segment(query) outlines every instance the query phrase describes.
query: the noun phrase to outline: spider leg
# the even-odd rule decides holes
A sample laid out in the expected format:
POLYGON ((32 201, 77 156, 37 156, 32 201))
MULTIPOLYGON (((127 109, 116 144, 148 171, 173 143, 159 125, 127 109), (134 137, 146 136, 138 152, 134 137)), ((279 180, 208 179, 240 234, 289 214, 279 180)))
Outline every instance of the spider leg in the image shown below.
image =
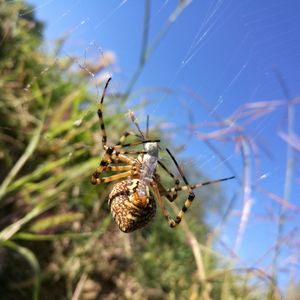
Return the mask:
POLYGON ((122 165, 118 166, 112 165, 110 167, 109 165, 106 169, 107 172, 115 172, 128 171, 132 169, 132 166, 130 165, 122 165))
POLYGON ((92 184, 96 185, 99 184, 106 183, 114 181, 121 179, 125 177, 129 177, 133 174, 132 173, 131 171, 128 171, 121 173, 105 177, 101 178, 94 178, 94 181, 92 181, 92 184))
POLYGON ((126 147, 130 147, 139 145, 153 142, 159 143, 161 141, 158 139, 154 140, 146 140, 136 141, 131 143, 123 144, 118 144, 113 147, 116 149, 120 149, 126 147))
POLYGON ((170 191, 170 189, 164 187, 159 178, 156 178, 156 183, 158 187, 158 189, 160 193, 161 197, 165 197, 170 201, 168 202, 173 202, 177 199, 178 195, 177 191, 174 190, 170 191))
MULTIPOLYGON (((191 205, 195 196, 193 192, 191 193, 190 191, 203 186, 220 182, 228 180, 235 178, 233 175, 232 177, 230 177, 214 180, 196 184, 191 185, 187 185, 175 187, 169 189, 165 189, 161 184, 160 182, 159 187, 159 188, 161 192, 161 195, 164 196, 170 201, 170 196, 172 196, 174 192, 185 191, 189 192, 188 198, 185 201, 175 220, 174 219, 174 223, 170 223, 170 220, 169 223, 170 227, 174 228, 175 227, 180 223, 182 219, 184 214, 188 209, 191 205)), ((174 198, 171 202, 175 200, 174 198)))
POLYGON ((146 154, 146 151, 137 151, 131 150, 127 151, 121 150, 121 148, 135 146, 143 144, 150 142, 159 142, 159 140, 145 140, 143 136, 132 132, 125 132, 118 142, 118 144, 113 147, 107 147, 107 136, 105 128, 105 125, 103 117, 103 104, 108 86, 111 79, 111 76, 106 83, 100 100, 99 107, 97 111, 98 116, 101 130, 102 134, 102 146, 105 152, 96 170, 92 176, 91 181, 93 184, 97 184, 99 178, 101 173, 109 169, 109 165, 114 161, 119 161, 128 163, 130 165, 134 165, 136 160, 129 158, 125 158, 125 155, 133 155, 146 154), (136 141, 131 143, 123 144, 124 140, 129 136, 133 136, 137 137, 143 140, 136 141))
MULTIPOLYGON (((125 132, 118 143, 115 147, 117 148, 122 147, 133 146, 146 143, 149 142, 159 142, 159 140, 153 140, 155 141, 147 140, 143 139, 143 136, 140 135, 133 132, 125 132), (144 140, 136 142, 121 145, 127 136, 135 136, 144 140)), ((103 117, 103 104, 106 93, 111 77, 107 80, 107 81, 104 88, 100 101, 98 110, 97 111, 98 116, 102 133, 102 143, 103 149, 107 150, 107 137, 104 120, 103 117)))
POLYGON ((161 197, 160 190, 160 184, 158 180, 158 186, 157 184, 153 182, 151 185, 153 194, 159 205, 161 209, 163 215, 168 223, 170 227, 175 227, 176 225, 175 221, 171 218, 165 207, 161 197))
POLYGON ((94 173, 92 174, 91 181, 92 184, 99 184, 99 182, 103 182, 99 178, 101 173, 106 171, 110 166, 111 163, 116 161, 126 163, 130 166, 130 170, 127 172, 131 172, 129 176, 133 174, 131 173, 136 171, 134 167, 135 163, 136 165, 136 160, 132 158, 128 157, 122 153, 115 151, 113 147, 108 147, 105 152, 103 157, 99 165, 96 169, 94 173))
MULTIPOLYGON (((138 169, 139 161, 126 155, 131 154, 144 154, 148 152, 144 151, 128 151, 116 150, 115 147, 108 147, 105 152, 103 157, 95 171, 92 175, 91 180, 91 184, 99 184, 105 182, 109 182, 104 176, 101 180, 100 177, 101 174, 106 171, 127 171, 124 177, 129 176, 133 176, 137 175, 138 169), (110 163, 118 163, 120 162, 128 164, 124 166, 111 166, 110 163)), ((117 179, 110 180, 113 181, 120 178, 113 177, 117 179)), ((115 176, 120 174, 116 174, 115 176)))
MULTIPOLYGON (((195 196, 193 192, 189 193, 188 197, 185 201, 182 208, 181 209, 177 215, 176 219, 171 218, 169 214, 165 211, 162 209, 163 213, 170 227, 173 228, 177 226, 181 221, 183 217, 184 214, 191 205, 193 200, 195 196)), ((162 197, 163 196, 167 198, 170 202, 172 202, 176 199, 178 195, 173 193, 176 191, 181 191, 180 187, 175 187, 170 189, 166 189, 159 180, 156 180, 157 184, 159 197, 155 194, 156 198, 158 199, 162 197)), ((184 186, 184 191, 188 190, 189 186, 184 186)))
POLYGON ((139 138, 141 140, 144 138, 140 135, 130 131, 126 131, 121 137, 118 143, 116 144, 119 145, 123 144, 124 141, 127 137, 132 136, 139 138))
MULTIPOLYGON (((199 188, 203 186, 208 185, 225 181, 230 180, 235 178, 235 176, 230 176, 232 177, 229 177, 213 180, 200 183, 189 185, 180 186, 167 189, 165 189, 165 191, 167 194, 172 193, 175 191, 187 191, 190 189, 194 190, 195 189, 199 188)), ((166 194, 163 195, 166 196, 166 194)))
POLYGON ((166 189, 166 195, 163 191, 164 196, 166 196, 170 201, 170 196, 172 199, 172 195, 174 195, 174 192, 182 191, 186 191, 188 192, 188 196, 183 205, 176 218, 174 223, 169 223, 170 227, 174 227, 178 225, 181 221, 185 212, 186 212, 191 205, 195 197, 193 190, 202 186, 210 184, 228 180, 234 178, 234 176, 226 178, 199 183, 194 185, 190 185, 187 180, 182 170, 178 164, 175 158, 172 154, 169 149, 166 149, 166 150, 170 156, 177 168, 185 184, 184 186, 176 186, 170 189, 166 189))
MULTIPOLYGON (((191 205, 195 197, 195 195, 186 178, 182 170, 179 166, 175 158, 172 154, 169 149, 166 148, 166 150, 170 156, 178 170, 185 184, 186 189, 188 192, 188 196, 184 203, 175 220, 175 222, 173 219, 173 222, 169 222, 170 227, 174 228, 175 227, 180 223, 182 219, 184 214, 188 209, 191 205)), ((169 192, 169 193, 173 193, 178 191, 179 185, 172 190, 172 188, 169 192)), ((167 195, 166 197, 169 199, 167 195)))
POLYGON ((106 93, 108 85, 111 79, 111 76, 107 81, 104 88, 100 101, 99 107, 97 113, 99 118, 100 126, 102 133, 102 141, 103 149, 105 149, 107 140, 107 136, 105 128, 105 126, 103 118, 103 103, 106 93))
POLYGON ((124 147, 129 147, 143 144, 151 142, 159 142, 159 140, 145 140, 141 141, 137 141, 132 143, 121 145, 116 145, 112 147, 109 147, 105 146, 105 152, 101 161, 98 168, 99 168, 98 172, 103 172, 107 167, 113 160, 125 162, 131 164, 137 160, 135 160, 129 157, 126 157, 126 155, 132 155, 147 154, 147 151, 143 150, 127 150, 129 151, 120 150, 124 147))
MULTIPOLYGON (((180 181, 173 173, 169 171, 165 165, 160 161, 158 161, 158 163, 167 174, 173 179, 175 188, 176 187, 179 187, 180 183, 180 181)), ((175 189, 172 194, 171 192, 166 195, 166 196, 170 202, 173 202, 177 197, 177 193, 176 189, 175 189)))

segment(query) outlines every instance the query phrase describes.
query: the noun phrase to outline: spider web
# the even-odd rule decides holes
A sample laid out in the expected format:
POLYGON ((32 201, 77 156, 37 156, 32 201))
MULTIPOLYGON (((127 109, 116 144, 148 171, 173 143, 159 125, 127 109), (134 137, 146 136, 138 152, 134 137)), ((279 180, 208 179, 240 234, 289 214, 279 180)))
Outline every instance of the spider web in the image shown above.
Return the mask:
MULTIPOLYGON (((144 58, 147 62, 134 83, 131 100, 125 105, 129 108, 146 99, 151 99, 151 103, 136 113, 141 124, 146 124, 146 115, 150 116, 151 127, 159 126, 175 145, 181 145, 184 150, 181 155, 184 172, 188 173, 196 167, 204 171, 207 176, 214 179, 233 175, 237 175, 237 180, 223 185, 226 197, 236 199, 225 222, 217 247, 230 256, 226 249, 231 249, 239 258, 239 266, 270 268, 271 262, 270 256, 277 242, 276 218, 283 212, 288 219, 281 237, 289 247, 282 246, 281 263, 289 268, 288 274, 295 270, 299 273, 299 257, 297 250, 299 240, 293 232, 299 232, 297 213, 299 209, 299 158, 300 142, 299 123, 295 120, 299 112, 299 101, 300 87, 296 78, 300 78, 300 44, 298 40, 300 29, 297 13, 300 7, 298 1, 265 1, 261 3, 219 0, 211 1, 154 1, 149 9, 149 24, 143 34, 145 4, 141 1, 109 1, 95 2, 50 0, 46 1, 31 1, 35 6, 34 11, 39 19, 47 21, 46 38, 50 47, 52 40, 66 34, 68 38, 61 55, 93 58, 111 48, 117 56, 119 70, 112 69, 116 90, 126 89, 139 66, 143 37, 147 37, 147 48, 144 58), (292 157, 292 164, 287 168, 288 160, 292 157)), ((210 217, 209 222, 221 222, 219 218, 210 217)))

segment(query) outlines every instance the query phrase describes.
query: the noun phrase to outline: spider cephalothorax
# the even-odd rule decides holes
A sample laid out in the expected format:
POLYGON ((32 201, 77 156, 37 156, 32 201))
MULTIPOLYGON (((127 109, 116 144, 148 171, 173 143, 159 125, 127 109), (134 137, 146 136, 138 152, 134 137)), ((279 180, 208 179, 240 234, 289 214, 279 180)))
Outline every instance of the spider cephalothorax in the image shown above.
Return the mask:
POLYGON ((125 132, 115 146, 107 146, 107 137, 103 117, 103 102, 109 82, 112 78, 109 78, 105 86, 100 102, 98 113, 102 135, 102 142, 104 154, 97 168, 91 178, 91 183, 96 185, 120 180, 112 187, 108 201, 113 217, 122 232, 130 232, 143 227, 152 220, 156 212, 156 200, 158 203, 162 212, 170 227, 175 228, 181 221, 184 214, 191 205, 195 196, 192 189, 213 183, 224 181, 235 177, 230 177, 202 183, 190 185, 174 157, 171 152, 167 149, 166 150, 177 168, 184 184, 172 173, 168 169, 159 159, 159 140, 151 140, 145 138, 136 121, 132 112, 130 114, 132 120, 138 128, 139 134, 132 132, 125 132), (179 191, 186 191, 188 195, 181 209, 174 220, 171 218, 164 205, 162 198, 164 197, 172 203, 177 197, 179 191), (160 166, 167 176, 171 177, 174 183, 174 187, 166 189, 157 173, 157 166, 160 166), (144 145, 144 150, 123 150, 131 147, 139 145, 144 145), (125 143, 126 137, 136 137, 137 140, 131 143, 125 143), (120 172, 113 175, 107 176, 102 176, 107 172, 120 172))

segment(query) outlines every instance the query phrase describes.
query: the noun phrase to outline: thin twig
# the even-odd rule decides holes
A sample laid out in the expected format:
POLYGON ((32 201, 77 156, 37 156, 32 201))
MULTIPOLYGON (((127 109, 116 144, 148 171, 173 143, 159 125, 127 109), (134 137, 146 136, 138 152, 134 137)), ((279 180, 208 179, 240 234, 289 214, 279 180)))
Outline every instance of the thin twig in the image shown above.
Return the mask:
POLYGON ((140 74, 147 60, 148 39, 149 35, 150 13, 151 9, 149 0, 145 0, 145 6, 144 21, 143 28, 142 43, 139 61, 139 63, 134 72, 130 80, 128 85, 124 96, 125 98, 126 99, 130 93, 140 74))
POLYGON ((248 223, 249 217, 251 210, 252 203, 251 192, 251 176, 250 167, 251 169, 250 162, 250 148, 248 142, 245 138, 246 137, 242 137, 241 144, 241 149, 243 160, 243 173, 244 171, 243 180, 243 206, 242 213, 239 226, 234 248, 234 252, 237 253, 243 237, 247 223, 248 223))
MULTIPOLYGON (((182 220, 183 229, 191 247, 196 264, 197 268, 197 272, 199 281, 203 286, 202 296, 204 300, 209 300, 213 299, 210 296, 210 292, 212 288, 210 283, 208 282, 206 278, 206 274, 201 247, 197 239, 190 229, 185 219, 182 220)), ((172 208, 177 212, 178 208, 175 204, 172 204, 172 208)))
POLYGON ((77 284, 76 287, 76 288, 71 299, 72 300, 76 300, 80 299, 80 298, 84 284, 87 279, 87 274, 85 273, 83 273, 80 278, 80 279, 77 284))
MULTIPOLYGON (((294 109, 288 89, 280 73, 275 69, 275 74, 286 98, 287 106, 287 132, 288 136, 293 135, 294 131, 294 124, 295 114, 294 109)), ((288 202, 290 201, 291 189, 291 185, 293 173, 294 153, 292 146, 287 142, 286 162, 286 166, 285 179, 284 185, 283 198, 288 202)), ((279 241, 283 235, 285 218, 286 216, 286 205, 280 205, 278 214, 277 233, 277 241, 279 241)), ((281 248, 279 242, 275 250, 273 262, 273 276, 275 281, 277 281, 277 276, 278 262, 281 252, 281 248)))

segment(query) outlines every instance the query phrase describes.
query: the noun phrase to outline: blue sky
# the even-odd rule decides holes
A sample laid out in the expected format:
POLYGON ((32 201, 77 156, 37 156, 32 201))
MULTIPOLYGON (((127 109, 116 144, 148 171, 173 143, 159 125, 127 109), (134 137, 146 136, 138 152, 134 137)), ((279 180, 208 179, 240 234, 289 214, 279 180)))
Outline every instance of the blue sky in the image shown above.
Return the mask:
MULTIPOLYGON (((192 1, 173 23, 150 57, 133 90, 135 92, 145 88, 168 88, 172 93, 155 92, 150 94, 142 93, 130 103, 141 101, 146 96, 154 102, 138 115, 142 122, 148 113, 154 124, 162 120, 173 125, 172 135, 174 143, 182 143, 186 146, 183 155, 193 157, 193 163, 200 167, 211 178, 230 176, 231 172, 217 155, 200 140, 195 133, 212 131, 216 128, 198 129, 191 136, 189 130, 185 129, 189 124, 189 117, 186 108, 190 111, 195 125, 215 121, 214 114, 222 118, 226 118, 245 103, 259 101, 284 100, 285 96, 276 74, 280 73, 292 98, 300 95, 300 16, 300 2, 296 0, 260 1, 207 1, 192 1), (191 96, 191 92, 204 99, 211 109, 207 111, 196 99, 191 96)), ((103 49, 115 51, 119 70, 113 74, 112 89, 121 90, 125 89, 138 63, 141 47, 144 13, 144 1, 86 1, 30 0, 36 7, 35 12, 38 18, 46 22, 45 36, 49 48, 54 39, 69 33, 69 37, 61 55, 76 55, 84 59, 85 54, 88 58, 98 57, 103 49)), ((255 176, 255 161, 253 153, 250 160, 252 185, 256 185, 257 178, 264 189, 282 197, 286 170, 286 144, 279 136, 278 132, 286 132, 287 116, 286 105, 247 126, 246 133, 253 137, 258 145, 260 172, 255 176)), ((252 191, 253 204, 239 252, 240 258, 251 265, 275 243, 276 225, 274 214, 279 208, 278 203, 261 193, 252 191)), ((151 1, 151 11, 149 33, 150 44, 158 35, 177 5, 177 1, 151 1)), ((240 186, 236 181, 223 183, 223 187, 229 197, 238 192, 234 213, 230 218, 223 236, 224 240, 232 247, 240 221, 240 215, 244 204, 240 186)), ((225 141, 213 143, 233 167, 240 178, 244 177, 241 156, 234 142, 225 141)), ((295 154, 294 169, 290 202, 299 207, 300 192, 299 155, 295 154)), ((286 232, 298 227, 299 218, 293 210, 286 225, 286 232)), ((294 133, 300 135, 299 106, 295 107, 294 133)), ((282 261, 295 253, 291 251, 284 250, 282 261)), ((268 265, 273 255, 269 255, 259 264, 268 265)), ((193 165, 185 165, 187 170, 193 165)))

